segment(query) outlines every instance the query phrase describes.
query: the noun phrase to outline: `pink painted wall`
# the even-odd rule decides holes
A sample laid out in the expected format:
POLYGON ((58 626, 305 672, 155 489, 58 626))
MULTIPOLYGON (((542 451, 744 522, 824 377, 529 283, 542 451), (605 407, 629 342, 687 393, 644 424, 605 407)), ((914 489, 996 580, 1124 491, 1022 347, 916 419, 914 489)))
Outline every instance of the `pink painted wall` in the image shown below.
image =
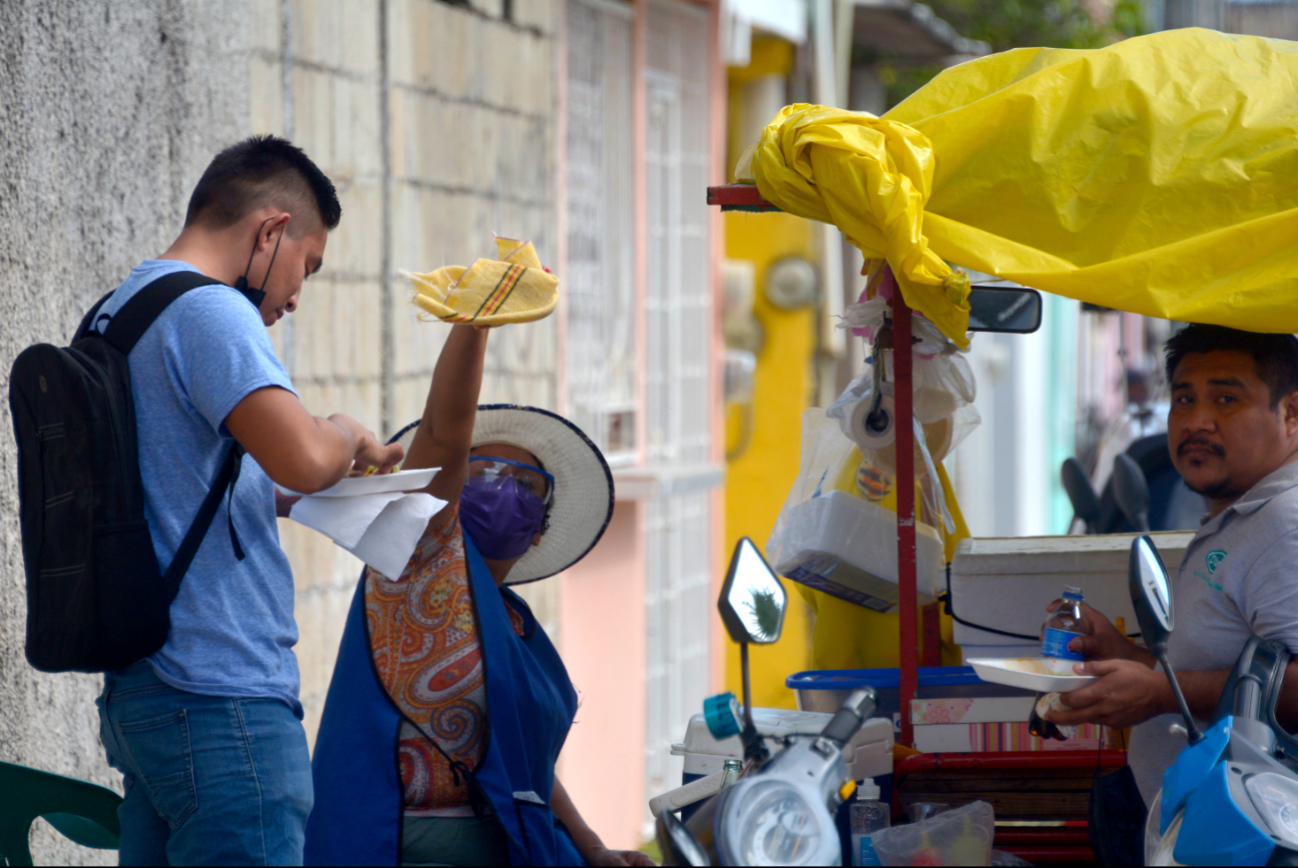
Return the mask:
POLYGON ((642 826, 646 816, 643 748, 647 713, 644 675, 646 671, 645 544, 642 528, 643 503, 618 502, 611 522, 599 544, 586 558, 563 575, 560 599, 561 653, 581 700, 576 720, 560 759, 559 776, 586 821, 611 848, 634 849, 641 845, 642 826))

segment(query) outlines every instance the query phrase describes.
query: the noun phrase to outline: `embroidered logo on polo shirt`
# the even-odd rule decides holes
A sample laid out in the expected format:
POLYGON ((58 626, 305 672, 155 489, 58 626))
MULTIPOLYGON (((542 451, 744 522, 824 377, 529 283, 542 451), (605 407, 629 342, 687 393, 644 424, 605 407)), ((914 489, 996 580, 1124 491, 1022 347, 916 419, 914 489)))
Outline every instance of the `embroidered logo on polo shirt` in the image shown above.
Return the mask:
POLYGON ((1209 574, 1214 574, 1218 566, 1227 556, 1227 552, 1220 550, 1212 550, 1206 554, 1205 559, 1209 574))

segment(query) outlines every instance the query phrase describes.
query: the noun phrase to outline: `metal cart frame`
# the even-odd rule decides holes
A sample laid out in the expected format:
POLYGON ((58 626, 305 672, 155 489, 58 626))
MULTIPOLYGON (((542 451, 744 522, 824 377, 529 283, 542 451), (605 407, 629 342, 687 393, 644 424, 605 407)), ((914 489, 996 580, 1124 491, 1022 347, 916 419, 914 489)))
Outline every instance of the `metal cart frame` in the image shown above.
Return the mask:
MULTIPOLYGON (((889 267, 885 264, 884 285, 892 284, 892 369, 897 423, 895 429, 896 468, 898 580, 899 591, 901 744, 913 747, 913 726, 908 709, 917 692, 920 661, 918 647, 919 613, 917 588, 915 475, 914 460, 912 310, 905 302, 889 267)), ((1126 751, 1089 751, 997 752, 962 754, 920 754, 897 761, 894 770, 894 785, 916 772, 945 770, 1024 771, 1043 768, 1080 770, 1125 767, 1126 751)), ((1094 861, 1084 826, 1056 826, 997 830, 997 845, 1030 861, 1094 861)), ((781 210, 763 198, 755 184, 727 184, 707 188, 707 204, 723 209, 756 212, 781 210)), ((940 661, 939 603, 923 606, 924 666, 937 666, 940 661)), ((894 808, 898 804, 894 786, 894 808)))

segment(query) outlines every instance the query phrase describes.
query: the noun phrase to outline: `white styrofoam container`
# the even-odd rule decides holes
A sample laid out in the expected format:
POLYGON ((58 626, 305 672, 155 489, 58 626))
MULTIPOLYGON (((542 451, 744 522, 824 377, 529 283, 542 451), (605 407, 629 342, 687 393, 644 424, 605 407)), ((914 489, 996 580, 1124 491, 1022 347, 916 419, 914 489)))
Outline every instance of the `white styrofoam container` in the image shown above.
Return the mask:
POLYGON ((1065 693, 1088 686, 1099 680, 1098 676, 1083 676, 1072 673, 1076 661, 1038 656, 1031 657, 1009 658, 970 658, 969 663, 982 680, 1042 693, 1058 692, 1065 693))
MULTIPOLYGON (((884 612, 895 610, 898 600, 898 574, 895 512, 843 492, 832 491, 792 507, 789 512, 784 548, 780 561, 774 565, 777 572, 785 577, 865 607, 884 612)), ((931 602, 944 587, 945 557, 942 543, 933 529, 916 523, 917 590, 922 602, 931 602)))
MULTIPOLYGON (((1014 538, 966 538, 958 544, 951 569, 952 609, 961 620, 1023 635, 1038 636, 1050 602, 1058 598, 1064 586, 1082 587, 1086 602, 1113 621, 1124 616, 1127 633, 1139 632, 1128 589, 1129 551, 1136 534, 1113 534, 1014 538)), ((1024 648, 1039 647, 1039 641, 1006 637, 955 621, 954 641, 965 649, 965 657, 1040 656, 1024 648), (997 653, 987 653, 993 645, 997 653)), ((1150 534, 1169 572, 1174 576, 1194 533, 1188 530, 1150 534)))
MULTIPOLYGON (((722 772, 725 759, 743 759, 743 748, 739 735, 717 741, 709 731, 703 713, 692 715, 688 724, 684 742, 672 744, 671 755, 684 757, 683 773, 686 777, 707 775, 722 772)), ((871 718, 865 722, 844 749, 843 757, 853 781, 892 773, 893 725, 886 718, 871 718)), ((792 735, 815 735, 820 733, 831 718, 832 714, 784 709, 753 708, 754 725, 765 738, 772 756, 784 748, 782 738, 792 735)))
MULTIPOLYGON (((966 644, 961 646, 962 658, 962 664, 968 666, 971 659, 1001 658, 1013 658, 1025 656, 1025 642, 1020 642, 1016 644, 981 645, 977 644, 966 644)), ((1007 644, 1014 641, 1007 637, 997 637, 1007 644)), ((1130 628, 1127 632, 1136 632, 1130 628)))

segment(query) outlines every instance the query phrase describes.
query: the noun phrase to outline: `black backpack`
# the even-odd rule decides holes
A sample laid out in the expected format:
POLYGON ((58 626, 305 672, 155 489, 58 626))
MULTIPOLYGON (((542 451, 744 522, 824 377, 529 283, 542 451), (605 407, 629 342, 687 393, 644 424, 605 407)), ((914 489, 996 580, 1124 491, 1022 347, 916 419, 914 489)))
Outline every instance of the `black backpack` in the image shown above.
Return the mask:
MULTIPOLYGON (((161 575, 144 514, 144 492, 140 474, 136 425, 127 355, 166 306, 189 290, 220 282, 189 270, 162 276, 138 292, 100 329, 98 311, 112 293, 100 300, 85 317, 68 349, 41 343, 27 348, 15 359, 10 376, 10 404, 17 443, 21 530, 27 582, 26 656, 33 667, 45 671, 116 671, 160 650, 170 628, 169 608, 228 488, 232 490, 243 452, 234 442, 165 576, 161 575)), ((243 557, 230 524, 237 555, 243 557)))

